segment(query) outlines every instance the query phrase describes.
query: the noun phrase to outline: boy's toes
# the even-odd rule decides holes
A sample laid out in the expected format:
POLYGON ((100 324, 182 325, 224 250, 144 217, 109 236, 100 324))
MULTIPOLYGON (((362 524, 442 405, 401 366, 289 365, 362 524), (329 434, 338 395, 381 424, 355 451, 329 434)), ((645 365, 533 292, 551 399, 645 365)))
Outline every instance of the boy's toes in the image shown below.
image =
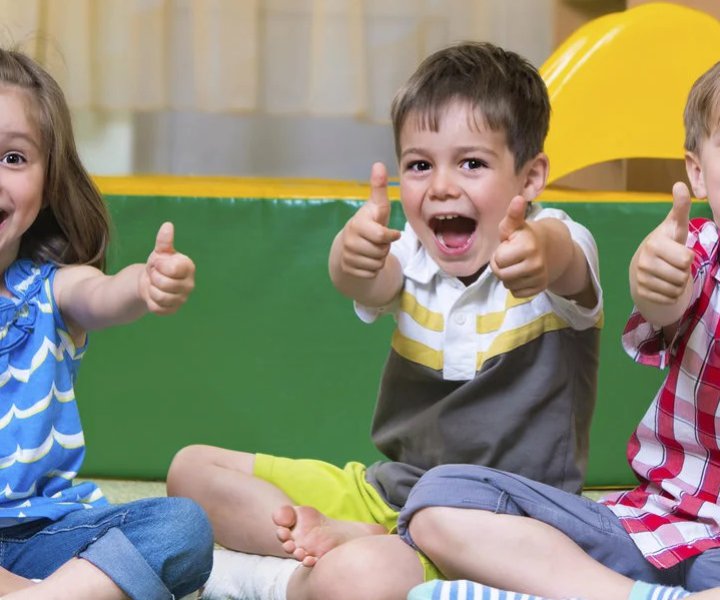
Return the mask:
POLYGON ((273 522, 278 526, 290 529, 296 524, 296 513, 294 508, 289 505, 284 505, 275 510, 272 514, 273 522))
POLYGON ((294 541, 295 540, 289 540, 285 541, 282 545, 283 550, 288 554, 291 555, 295 556, 295 552, 299 551, 294 541))
POLYGON ((308 555, 301 561, 303 566, 308 567, 313 567, 317 563, 318 559, 317 557, 308 555))
POLYGON ((294 557, 297 561, 302 562, 307 558, 309 558, 308 554, 304 549, 300 547, 296 547, 292 553, 293 559, 294 557))
POLYGON ((292 533, 290 529, 283 527, 278 527, 276 530, 276 536, 278 540, 282 542, 286 542, 292 539, 292 533))

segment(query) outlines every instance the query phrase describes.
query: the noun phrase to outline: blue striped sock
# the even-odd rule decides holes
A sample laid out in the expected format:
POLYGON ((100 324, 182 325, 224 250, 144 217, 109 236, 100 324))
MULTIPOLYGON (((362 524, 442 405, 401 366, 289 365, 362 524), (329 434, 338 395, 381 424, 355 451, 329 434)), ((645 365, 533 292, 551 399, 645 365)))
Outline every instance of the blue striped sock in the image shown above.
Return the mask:
POLYGON ((669 587, 637 581, 634 585, 628 600, 679 600, 690 595, 689 592, 680 587, 669 587))
POLYGON ((420 585, 412 589, 407 597, 407 600, 550 600, 538 596, 506 591, 466 580, 450 581, 433 580, 420 585))

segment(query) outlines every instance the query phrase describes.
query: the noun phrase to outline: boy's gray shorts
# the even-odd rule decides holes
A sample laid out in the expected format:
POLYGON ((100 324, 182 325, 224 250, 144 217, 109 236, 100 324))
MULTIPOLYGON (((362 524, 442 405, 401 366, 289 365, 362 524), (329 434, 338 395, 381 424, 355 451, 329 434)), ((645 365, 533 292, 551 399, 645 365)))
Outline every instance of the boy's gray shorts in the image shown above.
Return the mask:
MULTIPOLYGON (((445 465, 428 470, 414 486, 398 519, 398 532, 407 543, 421 551, 413 542, 408 530, 408 524, 414 513, 424 508, 436 506, 483 510, 501 514, 531 517, 559 529, 602 564, 635 580, 668 585, 679 585, 690 591, 698 591, 720 586, 720 549, 713 549, 668 569, 657 569, 645 559, 612 511, 602 504, 523 477, 480 466, 466 465, 445 465)), ((479 538, 477 544, 494 544, 493 539, 479 538)))

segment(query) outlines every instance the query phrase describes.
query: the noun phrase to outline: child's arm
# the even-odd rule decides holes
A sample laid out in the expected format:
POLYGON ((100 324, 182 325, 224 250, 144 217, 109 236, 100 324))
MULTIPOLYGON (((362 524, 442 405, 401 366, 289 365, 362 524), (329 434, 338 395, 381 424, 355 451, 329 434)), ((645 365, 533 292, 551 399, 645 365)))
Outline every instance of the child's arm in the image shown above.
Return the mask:
POLYGON ((598 300, 592 281, 586 257, 579 245, 573 240, 567 227, 559 219, 548 218, 530 222, 525 219, 527 201, 521 196, 517 196, 510 203, 506 215, 499 225, 500 243, 490 262, 493 272, 516 297, 529 297, 546 290, 576 301, 583 307, 594 308, 598 300))
POLYGON ((175 251, 173 246, 174 232, 172 223, 165 223, 159 228, 154 249, 145 264, 133 264, 110 276, 88 265, 59 268, 55 278, 54 291, 58 306, 73 334, 130 322, 149 312, 165 315, 175 312, 184 303, 194 286, 195 265, 190 258, 175 251))
POLYGON ((346 224, 334 239, 329 256, 329 271, 332 282, 341 293, 366 306, 384 306, 395 298, 402 286, 402 270, 399 261, 389 252, 391 243, 400 237, 400 232, 387 227, 390 216, 390 204, 387 192, 387 171, 382 163, 374 163, 371 174, 371 194, 368 200, 346 224))
POLYGON ((637 308, 646 321, 656 326, 666 328, 677 323, 687 308, 692 292, 692 284, 691 267, 694 259, 694 252, 686 247, 691 201, 686 184, 679 182, 673 186, 673 205, 665 220, 642 241, 631 261, 629 272, 631 294, 637 308))

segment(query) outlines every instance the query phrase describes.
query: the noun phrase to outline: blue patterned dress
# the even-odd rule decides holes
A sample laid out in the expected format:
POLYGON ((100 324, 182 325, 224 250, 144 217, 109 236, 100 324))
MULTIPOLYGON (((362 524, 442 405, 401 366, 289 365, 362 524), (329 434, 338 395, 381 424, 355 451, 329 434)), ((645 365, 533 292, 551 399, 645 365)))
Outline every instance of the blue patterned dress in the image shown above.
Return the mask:
POLYGON ((56 520, 75 510, 108 504, 99 488, 90 481, 72 486, 85 456, 85 442, 73 388, 86 345, 76 349, 56 304, 52 289, 57 267, 51 264, 37 265, 28 260, 17 260, 5 271, 5 283, 13 298, 0 297, 0 528, 43 518, 56 520))

